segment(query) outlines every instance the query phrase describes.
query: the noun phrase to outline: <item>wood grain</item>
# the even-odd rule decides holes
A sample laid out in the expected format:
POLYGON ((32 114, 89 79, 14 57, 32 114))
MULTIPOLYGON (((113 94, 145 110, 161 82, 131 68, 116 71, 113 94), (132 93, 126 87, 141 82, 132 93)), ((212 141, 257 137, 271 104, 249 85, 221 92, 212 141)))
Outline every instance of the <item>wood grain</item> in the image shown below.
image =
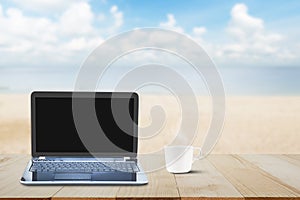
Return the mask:
MULTIPOLYGON (((149 182, 147 185, 139 186, 124 186, 120 187, 120 189, 117 194, 117 199, 126 199, 137 198, 141 199, 145 198, 173 199, 180 199, 176 184, 174 175, 167 172, 165 168, 161 168, 163 169, 156 170, 152 172, 147 173, 148 178, 149 182)), ((160 156, 156 156, 148 157, 144 159, 141 159, 142 166, 149 171, 151 168, 151 166, 164 166, 164 158, 161 154, 160 156)), ((152 168, 152 170, 154 169, 156 168, 152 168)))
POLYGON ((291 163, 296 165, 300 167, 300 154, 296 154, 292 155, 276 155, 279 156, 283 159, 287 160, 291 163))
POLYGON ((299 196, 300 194, 300 167, 297 166, 275 155, 240 155, 240 156, 268 173, 274 177, 275 177, 273 180, 284 185, 294 192, 298 193, 299 196))
MULTIPOLYGON (((1 168, 12 163, 16 162, 16 161, 21 159, 27 156, 23 155, 15 154, 7 154, 5 155, 0 155, 0 166, 1 168)), ((25 169, 25 166, 24 167, 25 169)))
MULTIPOLYGON (((299 186, 300 165, 299 167, 300 155, 211 155, 205 160, 199 161, 194 163, 192 172, 187 174, 171 174, 164 168, 148 173, 149 184, 141 186, 39 186, 25 186, 20 184, 19 180, 27 163, 30 159, 30 155, 0 155, 0 198, 31 199, 79 199, 157 199, 185 199, 200 199, 204 200, 211 199, 217 200, 232 199, 256 199, 273 200, 286 199, 300 199, 299 186)), ((164 155, 148 157, 142 160, 142 165, 148 170, 154 167, 164 166, 164 155)))
POLYGON ((229 199, 227 198, 234 199, 239 199, 244 198, 227 179, 225 179, 223 175, 219 173, 213 165, 206 159, 200 161, 196 161, 193 165, 192 172, 185 174, 176 174, 175 176, 180 195, 182 199, 198 198, 202 198, 206 197, 206 198, 229 199))
POLYGON ((20 177, 21 177, 26 166, 31 156, 21 156, 20 158, 13 156, 9 159, 5 159, 4 165, 1 164, 0 173, 0 198, 27 198, 44 199, 51 198, 56 192, 62 188, 61 186, 25 186, 19 183, 20 177), (10 161, 14 160, 14 162, 10 161))
POLYGON ((54 195, 52 199, 60 200, 65 199, 79 199, 86 198, 91 199, 89 198, 98 199, 115 199, 116 197, 117 191, 119 190, 119 186, 64 186, 63 188, 54 195))
POLYGON ((300 154, 287 154, 289 155, 285 155, 291 157, 300 161, 300 154))
POLYGON ((211 155, 208 159, 237 189, 245 198, 273 198, 275 199, 279 197, 291 198, 300 197, 297 193, 285 186, 275 181, 274 182, 274 177, 247 161, 238 156, 222 155, 211 155))

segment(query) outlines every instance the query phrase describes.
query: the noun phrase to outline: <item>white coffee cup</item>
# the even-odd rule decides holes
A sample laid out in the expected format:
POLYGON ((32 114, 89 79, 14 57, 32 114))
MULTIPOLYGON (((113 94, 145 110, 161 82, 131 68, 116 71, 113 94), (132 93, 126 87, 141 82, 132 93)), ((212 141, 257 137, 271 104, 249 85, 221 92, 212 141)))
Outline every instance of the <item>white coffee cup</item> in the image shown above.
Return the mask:
POLYGON ((165 146, 164 149, 165 153, 165 157, 166 167, 169 172, 174 173, 186 173, 190 171, 192 167, 192 163, 196 160, 198 160, 202 158, 201 152, 201 148, 190 146, 165 146), (195 149, 199 151, 197 155, 195 157, 194 154, 195 149))

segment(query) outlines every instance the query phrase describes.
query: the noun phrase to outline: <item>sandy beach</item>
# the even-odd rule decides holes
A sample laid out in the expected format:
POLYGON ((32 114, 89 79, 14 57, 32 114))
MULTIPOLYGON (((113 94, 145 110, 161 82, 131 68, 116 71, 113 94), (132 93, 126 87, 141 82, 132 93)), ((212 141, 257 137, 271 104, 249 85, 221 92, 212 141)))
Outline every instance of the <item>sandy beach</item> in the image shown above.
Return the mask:
MULTIPOLYGON (((229 153, 233 154, 254 153, 276 153, 287 154, 300 153, 300 97, 298 96, 227 96, 226 114, 226 118, 223 131, 219 141, 214 149, 213 153, 229 153)), ((0 154, 30 153, 30 110, 29 95, 23 94, 0 94, 0 154)), ((146 127, 157 119, 151 119, 150 115, 151 107, 158 104, 164 105, 166 116, 166 120, 163 126, 157 134, 151 137, 141 139, 139 145, 139 153, 146 153, 152 152, 162 147, 169 142, 177 131, 180 124, 180 109, 175 98, 168 96, 154 96, 146 95, 141 97, 140 106, 140 123, 141 127, 146 127)), ((199 97, 198 102, 201 117, 199 123, 198 135, 193 144, 200 147, 209 126, 211 114, 211 107, 209 99, 205 97, 199 97)))

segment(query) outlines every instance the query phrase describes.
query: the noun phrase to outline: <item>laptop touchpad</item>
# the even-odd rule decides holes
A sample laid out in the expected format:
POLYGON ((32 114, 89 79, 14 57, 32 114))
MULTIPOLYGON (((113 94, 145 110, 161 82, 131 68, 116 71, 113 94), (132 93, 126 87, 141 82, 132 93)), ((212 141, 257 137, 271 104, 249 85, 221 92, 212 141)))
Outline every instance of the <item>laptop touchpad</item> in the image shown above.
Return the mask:
POLYGON ((85 173, 57 173, 59 174, 55 174, 54 179, 57 180, 91 180, 91 174, 85 173))

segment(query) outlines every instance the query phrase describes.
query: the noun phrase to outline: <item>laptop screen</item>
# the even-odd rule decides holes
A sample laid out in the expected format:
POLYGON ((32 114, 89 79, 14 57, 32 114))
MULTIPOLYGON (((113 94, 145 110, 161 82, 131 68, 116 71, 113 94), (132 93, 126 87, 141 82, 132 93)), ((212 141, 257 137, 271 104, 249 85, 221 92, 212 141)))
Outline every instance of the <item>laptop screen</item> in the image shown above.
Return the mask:
POLYGON ((32 152, 33 156, 64 156, 68 155, 73 156, 87 156, 91 155, 112 156, 133 156, 137 151, 137 138, 138 100, 136 94, 124 93, 114 93, 113 97, 111 93, 94 93, 93 98, 90 93, 86 93, 82 92, 77 98, 75 94, 72 99, 72 92, 35 92, 32 96, 32 152), (77 106, 75 116, 74 113, 74 104, 77 106))

